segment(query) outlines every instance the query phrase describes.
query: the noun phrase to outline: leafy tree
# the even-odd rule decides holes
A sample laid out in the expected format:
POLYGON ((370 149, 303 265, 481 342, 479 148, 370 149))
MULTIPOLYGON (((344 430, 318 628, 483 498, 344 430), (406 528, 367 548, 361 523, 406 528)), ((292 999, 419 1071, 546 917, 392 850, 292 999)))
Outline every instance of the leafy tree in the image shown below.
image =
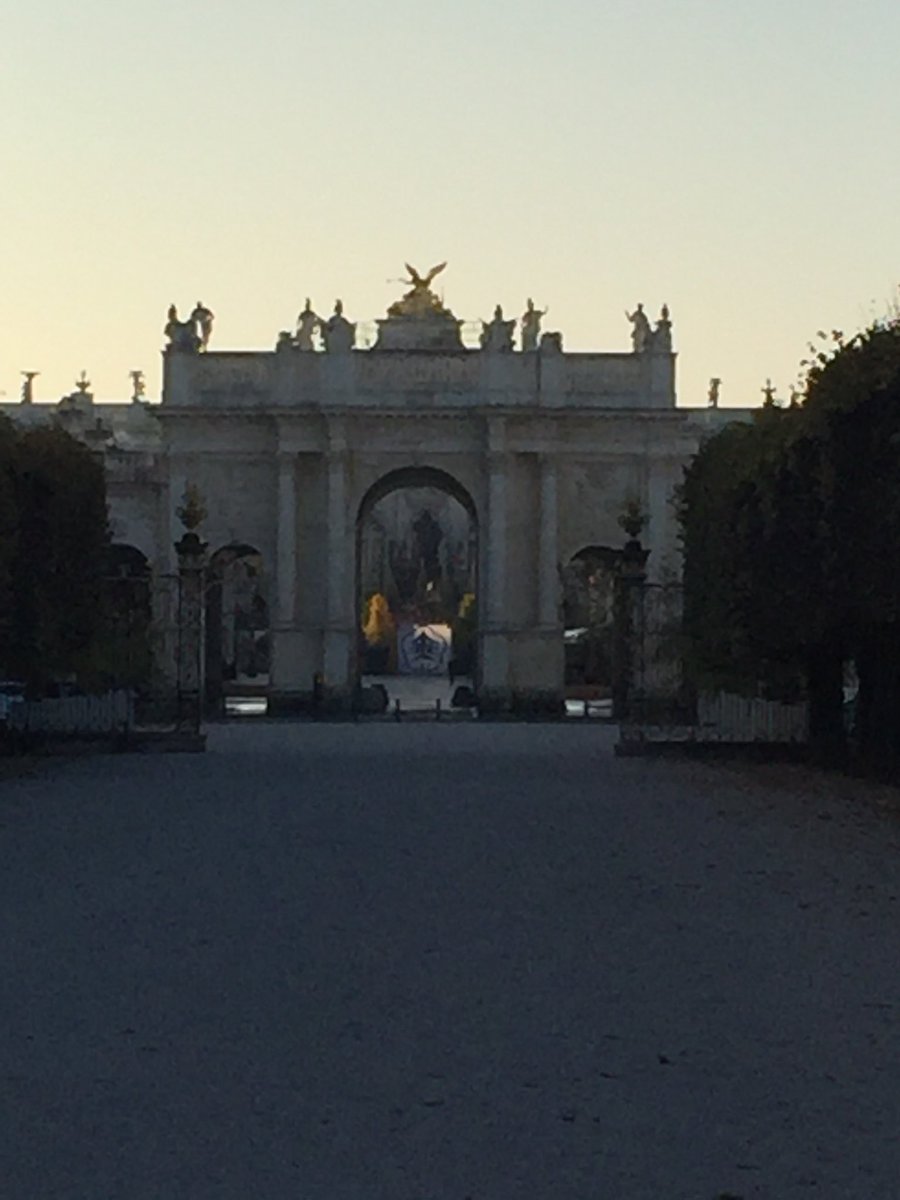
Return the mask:
POLYGON ((383 594, 376 592, 369 597, 366 606, 366 613, 362 630, 369 645, 385 645, 390 643, 396 635, 395 623, 387 599, 383 594))
POLYGON ((829 355, 820 355, 811 367, 803 413, 805 434, 816 447, 815 470, 806 476, 819 497, 823 571, 831 583, 830 600, 843 654, 854 659, 860 682, 857 733, 859 761, 876 774, 896 774, 900 761, 900 568, 894 548, 900 537, 900 494, 896 485, 900 464, 900 322, 894 319, 872 326, 846 343, 836 334, 837 348, 829 355))
POLYGON ((18 526, 16 500, 15 470, 17 450, 17 437, 15 427, 5 416, 0 415, 0 674, 4 673, 7 667, 11 638, 11 614, 13 606, 13 575, 18 539, 18 526))
POLYGON ((472 592, 466 592, 460 599, 456 614, 451 622, 452 640, 452 648, 455 674, 472 674, 475 665, 477 624, 478 620, 476 595, 472 592))
POLYGON ((885 774, 896 770, 900 761, 900 567, 893 548, 900 536, 900 492, 895 483, 900 467, 900 323, 894 320, 873 326, 848 342, 835 332, 827 349, 812 349, 803 402, 782 410, 770 402, 747 424, 730 426, 706 443, 686 472, 681 494, 681 516, 685 557, 686 622, 694 671, 700 681, 752 689, 762 683, 781 695, 798 679, 805 683, 810 702, 811 737, 823 759, 839 761, 844 754, 843 681, 845 661, 854 659, 860 678, 859 752, 866 766, 885 774))
POLYGON ((762 678, 788 688, 796 673, 797 630, 786 617, 793 614, 791 580, 782 572, 772 570, 772 561, 787 550, 780 543, 773 502, 792 415, 771 405, 755 413, 751 423, 732 423, 704 444, 687 470, 680 492, 680 513, 685 561, 685 626, 691 649, 691 667, 696 681, 701 685, 739 690, 755 689, 762 678))
POLYGON ((0 435, 6 461, 3 523, 14 530, 13 536, 0 536, 5 546, 8 612, 2 656, 8 671, 38 688, 61 676, 89 672, 103 634, 105 601, 103 575, 109 541, 104 474, 99 458, 61 429, 50 426, 0 435))
POLYGON ((363 632, 366 644, 366 669, 369 674, 380 674, 396 669, 396 624, 387 599, 382 593, 375 592, 367 599, 363 627, 363 632))

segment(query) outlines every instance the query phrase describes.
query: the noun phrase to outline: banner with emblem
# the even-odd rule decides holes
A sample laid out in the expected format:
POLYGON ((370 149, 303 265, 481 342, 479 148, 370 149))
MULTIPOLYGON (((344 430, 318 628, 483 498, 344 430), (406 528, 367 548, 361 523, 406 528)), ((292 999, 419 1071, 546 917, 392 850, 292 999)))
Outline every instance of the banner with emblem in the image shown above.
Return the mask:
POLYGON ((421 675, 447 673, 452 650, 452 628, 446 624, 432 624, 402 623, 397 626, 398 673, 421 675))

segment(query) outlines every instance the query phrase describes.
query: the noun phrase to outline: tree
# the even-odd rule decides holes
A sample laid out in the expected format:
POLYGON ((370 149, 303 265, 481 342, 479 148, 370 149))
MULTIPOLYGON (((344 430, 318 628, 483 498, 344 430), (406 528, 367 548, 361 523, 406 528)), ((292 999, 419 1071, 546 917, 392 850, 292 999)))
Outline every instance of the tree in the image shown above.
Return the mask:
POLYGON ((370 674, 383 674, 396 667, 396 624, 387 599, 382 593, 375 592, 366 600, 366 609, 363 625, 363 632, 366 643, 366 671, 370 674))
POLYGON ((779 488, 778 476, 792 419, 791 413, 771 406, 756 412, 751 423, 730 424, 703 445, 685 473, 679 499, 684 554, 685 626, 691 652, 689 666, 698 685, 742 690, 755 689, 761 681, 788 689, 797 671, 797 612, 799 597, 793 595, 793 572, 781 569, 780 559, 790 557, 791 547, 785 544, 785 527, 777 522, 774 498, 779 488))
POLYGON ((804 682, 810 702, 810 737, 821 759, 835 763, 844 757, 843 684, 845 662, 855 661, 860 679, 859 752, 868 768, 888 774, 900 767, 900 564, 892 550, 900 536, 900 494, 895 483, 900 467, 900 323, 895 319, 871 327, 848 342, 836 332, 826 349, 812 349, 803 402, 782 410, 769 401, 750 424, 732 425, 707 442, 687 470, 681 492, 681 517, 685 559, 685 606, 692 665, 698 679, 746 689, 764 685, 783 695, 798 678, 804 682))
POLYGON ((8 669, 8 661, 12 635, 11 616, 13 605, 13 578, 18 539, 15 472, 17 449, 17 437, 15 427, 5 416, 0 415, 0 674, 8 669))
POLYGON ((0 574, 5 573, 8 619, 2 632, 4 640, 0 654, 9 672, 37 688, 66 675, 90 673, 104 627, 105 598, 103 576, 109 542, 104 472, 99 458, 63 430, 44 426, 23 431, 5 429, 0 436, 0 461, 2 465, 6 533, 0 531, 0 574))
POLYGON ((803 412, 804 434, 816 445, 816 470, 807 477, 819 496, 824 568, 832 582, 832 599, 845 656, 854 660, 859 678, 857 757, 864 769, 880 775, 896 775, 900 761, 900 568, 895 551, 900 532, 900 498, 896 484, 900 463, 900 322, 896 318, 873 325, 848 342, 834 334, 836 347, 831 354, 820 354, 811 366, 803 412))

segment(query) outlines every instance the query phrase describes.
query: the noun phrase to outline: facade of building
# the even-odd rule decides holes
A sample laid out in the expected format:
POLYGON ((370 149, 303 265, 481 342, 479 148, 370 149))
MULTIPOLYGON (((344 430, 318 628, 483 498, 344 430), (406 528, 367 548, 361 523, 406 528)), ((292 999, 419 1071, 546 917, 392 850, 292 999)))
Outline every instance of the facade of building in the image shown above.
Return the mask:
MULTIPOLYGON (((144 554, 153 572, 160 668, 167 679, 174 676, 175 543, 182 531, 177 512, 189 487, 197 488, 207 515, 198 530, 215 562, 241 560, 241 583, 227 594, 251 596, 224 641, 234 648, 241 628, 251 631, 255 649, 241 651, 275 704, 287 705, 309 693, 316 674, 335 692, 350 691, 361 673, 361 608, 386 555, 365 531, 387 538, 384 514, 407 510, 384 500, 401 489, 429 489, 457 500, 471 518, 468 531, 447 527, 456 554, 465 556, 466 585, 477 593, 477 683, 489 689, 560 691, 563 683, 562 568, 587 547, 620 548, 626 538, 618 521, 629 503, 642 511, 650 579, 677 577, 679 560, 673 492, 701 437, 742 411, 677 408, 671 325, 665 306, 653 328, 639 307, 632 316, 632 350, 608 353, 566 353, 559 334, 540 332, 541 315, 530 302, 519 322, 506 320, 498 308, 473 347, 464 345, 462 325, 430 289, 431 279, 411 270, 410 289, 388 312, 370 349, 359 349, 357 331, 337 303, 333 316, 321 320, 307 303, 294 333, 282 333, 270 353, 210 349, 211 314, 200 306, 185 323, 170 309, 161 404, 146 404, 139 394, 127 405, 94 404, 85 381, 58 405, 2 405, 18 421, 56 420, 105 454, 113 539, 144 554)), ((440 526, 439 505, 427 517, 440 526)))

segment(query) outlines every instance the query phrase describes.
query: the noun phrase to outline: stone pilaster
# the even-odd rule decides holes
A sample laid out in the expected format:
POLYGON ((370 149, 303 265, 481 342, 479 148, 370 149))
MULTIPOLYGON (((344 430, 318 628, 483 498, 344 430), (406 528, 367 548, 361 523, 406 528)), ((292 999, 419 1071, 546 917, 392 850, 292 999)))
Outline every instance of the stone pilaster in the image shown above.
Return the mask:
POLYGON ((507 595, 508 461, 505 444, 505 423, 501 417, 489 421, 487 463, 487 535, 483 558, 486 568, 483 574, 486 584, 486 591, 481 632, 480 687, 487 689, 507 689, 509 684, 509 657, 507 595))
POLYGON ((506 602, 506 581, 507 479, 508 466, 506 454, 492 452, 488 459, 488 522, 486 555, 487 563, 487 586, 486 623, 488 627, 501 627, 505 624, 506 602))
POLYGON ((278 490, 276 584, 276 623, 283 627, 292 627, 295 617, 296 577, 297 573, 297 519, 296 456, 282 451, 278 456, 278 490))
POLYGON ((327 457, 327 520, 328 524, 327 589, 327 618, 324 641, 323 667, 326 687, 342 692, 351 686, 352 659, 355 626, 351 588, 354 545, 349 526, 348 501, 348 478, 349 456, 344 444, 334 439, 327 457))
POLYGON ((560 590, 558 542, 558 494, 556 462, 551 456, 543 455, 540 462, 540 511, 538 579, 538 625, 543 630, 557 630, 560 624, 560 590))

